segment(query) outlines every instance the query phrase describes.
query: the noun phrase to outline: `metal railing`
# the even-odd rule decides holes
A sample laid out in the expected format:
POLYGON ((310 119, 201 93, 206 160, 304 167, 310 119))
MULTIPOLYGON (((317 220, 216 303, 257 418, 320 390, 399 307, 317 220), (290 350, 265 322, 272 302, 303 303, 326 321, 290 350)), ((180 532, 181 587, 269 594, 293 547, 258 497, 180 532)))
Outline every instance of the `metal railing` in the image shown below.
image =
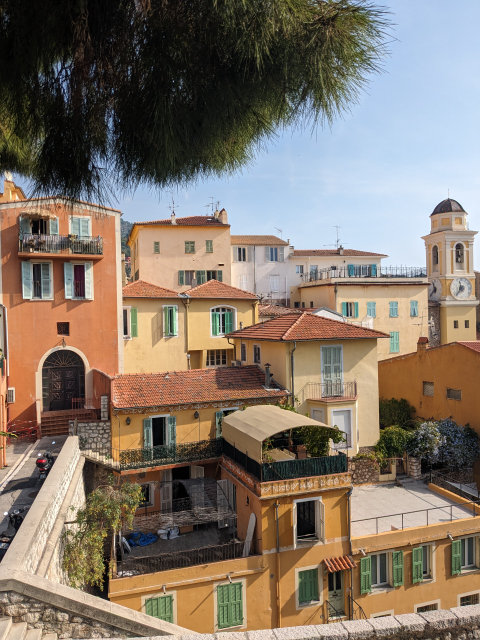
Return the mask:
POLYGON ((368 522, 375 523, 374 532, 353 533, 355 537, 366 535, 371 535, 393 530, 402 530, 409 528, 449 521, 464 519, 469 517, 467 510, 471 504, 472 517, 477 517, 480 513, 477 513, 476 505, 480 505, 480 500, 468 500, 463 503, 453 504, 412 511, 356 520, 352 520, 352 527, 355 529, 354 525, 368 522), (426 513, 425 523, 419 523, 417 514, 421 514, 426 513), (378 522, 383 520, 387 524, 382 529, 378 522), (436 518, 428 515, 433 512, 440 517, 436 518), (392 523, 392 519, 396 519, 394 526, 392 523), (454 510, 456 510, 456 517, 454 517, 454 510), (449 516, 448 519, 443 516, 449 516))
POLYGON ((331 399, 338 398, 355 399, 357 395, 357 385, 356 381, 349 382, 333 381, 321 383, 308 382, 302 390, 308 399, 331 399))
POLYGON ((346 267, 333 267, 316 270, 312 270, 302 275, 302 283, 306 283, 337 278, 427 278, 426 267, 412 267, 394 266, 386 267, 374 265, 350 265, 346 267))
POLYGON ((464 478, 467 475, 471 477, 470 481, 467 483, 460 480, 454 476, 438 471, 430 470, 430 483, 431 483, 444 488, 455 494, 468 500, 473 498, 472 496, 479 500, 480 500, 480 492, 477 488, 473 475, 473 470, 464 470, 462 474, 464 478))
POLYGON ((367 618, 366 614, 361 606, 357 601, 352 598, 351 597, 352 613, 352 620, 359 620, 363 619, 366 620, 367 618))
POLYGON ((197 565, 208 564, 257 555, 261 555, 259 549, 260 540, 255 539, 251 541, 232 542, 224 544, 160 554, 156 556, 138 557, 131 557, 117 562, 112 574, 112 578, 119 578, 161 572, 181 568, 186 568, 197 565))
POLYGON ((96 237, 82 236, 68 236, 37 234, 28 234, 24 233, 19 235, 19 252, 74 254, 103 255, 103 240, 100 236, 96 237))
POLYGON ((338 610, 327 600, 326 599, 327 613, 327 623, 329 623, 333 621, 337 621, 340 618, 345 617, 345 612, 343 611, 338 610))

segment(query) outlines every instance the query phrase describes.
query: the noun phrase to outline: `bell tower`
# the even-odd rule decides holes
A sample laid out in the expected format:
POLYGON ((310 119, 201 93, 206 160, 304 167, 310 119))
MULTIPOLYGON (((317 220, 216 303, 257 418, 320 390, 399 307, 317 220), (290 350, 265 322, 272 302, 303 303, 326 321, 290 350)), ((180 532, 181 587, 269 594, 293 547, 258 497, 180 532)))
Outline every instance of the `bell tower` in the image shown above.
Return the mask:
POLYGON ((476 341, 476 308, 479 303, 475 297, 474 253, 473 249, 476 232, 468 230, 467 213, 455 199, 447 198, 436 206, 431 215, 431 232, 422 238, 425 242, 426 250, 427 274, 429 281, 429 296, 430 344, 434 346, 456 341, 476 341))

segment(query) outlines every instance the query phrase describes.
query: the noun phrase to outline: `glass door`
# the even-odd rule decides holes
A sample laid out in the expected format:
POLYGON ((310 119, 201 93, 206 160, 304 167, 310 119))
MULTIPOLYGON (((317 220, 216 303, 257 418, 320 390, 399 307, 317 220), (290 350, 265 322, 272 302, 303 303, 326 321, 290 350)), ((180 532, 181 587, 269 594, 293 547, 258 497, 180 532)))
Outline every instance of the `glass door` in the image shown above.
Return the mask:
POLYGON ((344 600, 343 571, 339 571, 328 574, 328 600, 330 604, 335 610, 335 612, 331 611, 331 615, 344 614, 344 600))

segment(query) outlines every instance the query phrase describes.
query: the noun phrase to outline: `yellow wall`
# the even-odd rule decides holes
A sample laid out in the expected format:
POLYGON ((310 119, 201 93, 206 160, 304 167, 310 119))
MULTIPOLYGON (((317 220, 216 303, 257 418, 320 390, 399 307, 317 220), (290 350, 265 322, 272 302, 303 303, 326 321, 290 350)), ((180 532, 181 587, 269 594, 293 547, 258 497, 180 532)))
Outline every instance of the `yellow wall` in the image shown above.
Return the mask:
POLYGON ((452 416, 457 423, 464 425, 468 423, 480 434, 480 416, 478 410, 478 381, 477 373, 480 373, 480 354, 459 344, 455 343, 443 346, 424 350, 405 356, 378 363, 380 397, 391 398, 405 398, 416 410, 416 414, 425 418, 443 419, 452 416), (446 398, 446 388, 461 389, 463 400, 459 401, 446 398), (434 382, 434 397, 423 395, 423 381, 434 382))
POLYGON ((155 226, 151 225, 144 227, 139 225, 135 227, 129 242, 132 258, 132 276, 139 270, 139 279, 180 292, 188 291, 191 286, 178 286, 178 270, 222 270, 222 281, 231 285, 231 259, 230 226, 221 227, 215 226, 210 227, 178 226, 161 225, 155 226), (185 241, 195 241, 196 254, 185 254, 185 241), (206 253, 206 240, 213 240, 213 253, 206 253), (160 242, 160 254, 154 254, 154 242, 160 242), (134 254, 134 245, 138 240, 138 258, 134 254))
POLYGON ((476 306, 451 306, 447 307, 441 306, 440 312, 441 343, 445 344, 456 341, 476 341, 476 306), (469 321, 469 327, 465 329, 465 321, 469 321), (454 321, 458 321, 458 328, 454 327, 454 321))
POLYGON ((188 370, 187 352, 191 354, 191 368, 206 368, 207 349, 227 349, 227 364, 231 363, 233 348, 224 337, 211 337, 210 313, 211 307, 228 306, 236 309, 236 328, 240 328, 240 321, 245 328, 258 321, 258 306, 255 301, 238 299, 230 300, 189 299, 188 320, 186 307, 181 299, 137 298, 124 298, 123 305, 137 308, 138 337, 124 341, 124 373, 143 373, 174 370, 188 370), (163 337, 163 305, 176 305, 178 309, 178 336, 170 337, 163 337))
MULTIPOLYGON (((307 383, 321 383, 321 346, 343 346, 343 382, 357 381, 357 391, 358 399, 355 404, 352 419, 352 436, 354 448, 372 446, 377 442, 379 435, 378 382, 377 340, 360 339, 352 340, 298 342, 294 355, 295 385, 294 393, 297 400, 297 409, 301 414, 311 410, 308 402, 311 389, 307 383), (358 427, 359 440, 355 439, 358 427)), ((261 367, 264 368, 266 363, 270 363, 274 379, 291 392, 291 353, 293 349, 293 343, 287 343, 246 340, 247 352, 247 364, 253 364, 253 344, 261 344, 261 367)), ((238 359, 240 352, 240 340, 234 339, 238 359)), ((352 404, 339 403, 333 408, 350 408, 352 404)), ((378 343, 389 340, 378 339, 378 343)))

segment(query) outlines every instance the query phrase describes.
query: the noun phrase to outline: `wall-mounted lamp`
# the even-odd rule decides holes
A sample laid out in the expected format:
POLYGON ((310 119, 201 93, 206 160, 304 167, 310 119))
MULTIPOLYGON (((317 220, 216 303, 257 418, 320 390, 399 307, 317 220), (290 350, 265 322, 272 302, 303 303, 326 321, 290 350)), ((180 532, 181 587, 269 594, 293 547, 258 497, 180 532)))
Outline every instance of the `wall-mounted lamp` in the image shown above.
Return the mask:
POLYGON ((359 550, 364 558, 366 555, 365 550, 363 549, 359 549, 359 550))
POLYGON ((453 538, 451 534, 449 533, 447 533, 447 537, 453 542, 453 538))
POLYGON ((162 585, 162 589, 164 594, 166 593, 166 585, 164 585, 166 584, 162 585))
POLYGON ((128 417, 126 419, 126 424, 129 425, 131 424, 131 419, 132 418, 128 417))
POLYGON ((198 419, 200 416, 199 412, 197 411, 195 411, 194 416, 195 419, 198 419))
POLYGON ((230 573, 228 574, 227 575, 229 582, 230 583, 232 583, 231 575, 233 574, 230 573))
POLYGON ((66 347, 66 343, 64 338, 62 338, 62 347, 64 348, 66 347))

